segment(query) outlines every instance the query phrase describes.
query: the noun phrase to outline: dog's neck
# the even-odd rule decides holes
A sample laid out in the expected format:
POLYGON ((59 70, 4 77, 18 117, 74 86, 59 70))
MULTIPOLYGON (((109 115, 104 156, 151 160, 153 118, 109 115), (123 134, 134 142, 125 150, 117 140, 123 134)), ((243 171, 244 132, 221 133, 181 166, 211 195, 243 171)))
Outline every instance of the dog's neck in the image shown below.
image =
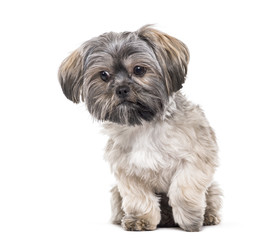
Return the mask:
POLYGON ((157 115, 153 120, 149 122, 143 121, 141 125, 136 125, 132 126, 119 124, 110 122, 106 122, 103 124, 104 130, 103 128, 103 133, 109 136, 113 139, 123 138, 122 139, 130 138, 136 136, 138 133, 143 134, 148 131, 156 131, 161 128, 161 126, 169 121, 172 121, 174 114, 179 116, 178 118, 184 121, 184 115, 185 111, 184 110, 188 105, 187 101, 183 94, 178 91, 172 95, 169 99, 162 112, 157 115))

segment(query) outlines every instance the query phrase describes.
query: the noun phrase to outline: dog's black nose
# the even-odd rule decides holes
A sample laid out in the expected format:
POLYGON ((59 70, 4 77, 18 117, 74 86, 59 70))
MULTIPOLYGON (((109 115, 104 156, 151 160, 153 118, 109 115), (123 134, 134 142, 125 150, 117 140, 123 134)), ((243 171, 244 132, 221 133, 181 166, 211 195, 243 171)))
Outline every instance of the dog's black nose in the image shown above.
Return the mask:
POLYGON ((128 86, 124 85, 125 86, 120 86, 116 88, 116 95, 120 98, 124 98, 128 97, 128 96, 130 92, 130 88, 128 86))

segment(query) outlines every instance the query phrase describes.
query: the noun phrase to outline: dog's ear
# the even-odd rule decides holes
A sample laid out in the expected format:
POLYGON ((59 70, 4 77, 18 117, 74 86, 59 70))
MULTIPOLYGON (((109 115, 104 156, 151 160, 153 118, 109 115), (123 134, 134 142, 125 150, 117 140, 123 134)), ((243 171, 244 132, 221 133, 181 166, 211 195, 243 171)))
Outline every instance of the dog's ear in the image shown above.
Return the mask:
POLYGON ((148 26, 144 26, 137 32, 139 37, 143 40, 147 42, 153 49, 158 60, 162 68, 164 76, 166 83, 167 90, 169 95, 172 93, 177 91, 182 88, 182 84, 184 83, 187 72, 187 67, 189 60, 189 53, 188 49, 184 43, 177 39, 148 26))
POLYGON ((81 54, 81 50, 77 49, 68 56, 62 63, 59 69, 58 74, 59 81, 61 85, 63 92, 67 98, 75 103, 79 103, 80 101, 80 97, 82 96, 83 74, 83 58, 81 54))

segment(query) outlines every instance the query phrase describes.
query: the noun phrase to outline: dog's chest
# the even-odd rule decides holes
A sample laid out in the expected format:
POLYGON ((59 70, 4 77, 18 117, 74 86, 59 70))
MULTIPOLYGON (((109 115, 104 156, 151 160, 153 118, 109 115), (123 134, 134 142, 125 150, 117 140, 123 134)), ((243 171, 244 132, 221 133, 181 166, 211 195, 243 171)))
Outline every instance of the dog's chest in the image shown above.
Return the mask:
POLYGON ((171 147, 173 151, 174 147, 170 143, 170 139, 167 139, 168 131, 164 125, 148 125, 144 127, 137 128, 133 131, 125 132, 125 134, 120 136, 121 137, 120 142, 122 146, 127 147, 128 151, 125 152, 125 160, 124 165, 127 161, 127 165, 133 172, 135 168, 137 173, 143 170, 148 171, 157 172, 161 171, 165 169, 169 169, 173 163, 168 150, 171 147))
POLYGON ((180 131, 175 130, 169 125, 164 123, 151 125, 149 124, 139 127, 122 127, 115 125, 108 125, 106 128, 108 131, 110 138, 105 157, 111 165, 112 171, 116 172, 120 169, 127 173, 140 176, 146 172, 150 172, 152 174, 157 175, 164 172, 169 172, 179 164, 179 161, 182 157, 181 152, 184 148, 183 137, 180 131))
POLYGON ((151 125, 147 124, 146 126, 130 128, 114 126, 114 128, 110 125, 106 128, 110 136, 110 140, 106 149, 105 158, 110 163, 112 171, 116 176, 120 177, 122 173, 127 176, 136 176, 154 188, 156 192, 165 192, 169 185, 173 174, 178 167, 182 158, 181 151, 185 147, 183 141, 179 140, 184 138, 180 131, 176 131, 167 124, 159 124, 151 125))
POLYGON ((156 171, 165 167, 167 167, 166 164, 166 156, 164 156, 164 151, 163 153, 161 143, 159 140, 159 135, 158 137, 153 134, 153 132, 142 132, 136 135, 135 138, 132 143, 131 151, 129 153, 128 159, 129 165, 135 167, 139 169, 144 169, 156 171))

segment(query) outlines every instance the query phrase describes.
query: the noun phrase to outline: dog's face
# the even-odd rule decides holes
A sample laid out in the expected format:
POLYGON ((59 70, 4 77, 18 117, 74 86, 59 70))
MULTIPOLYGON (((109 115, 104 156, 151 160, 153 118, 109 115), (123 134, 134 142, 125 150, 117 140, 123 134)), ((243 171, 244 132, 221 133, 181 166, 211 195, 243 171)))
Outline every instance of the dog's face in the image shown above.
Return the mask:
POLYGON ((119 124, 134 125, 140 125, 144 121, 152 121, 156 116, 161 114, 170 96, 181 88, 186 76, 189 58, 189 54, 186 47, 183 43, 176 39, 149 27, 144 27, 135 32, 113 33, 107 33, 86 42, 78 49, 71 54, 68 58, 64 60, 59 70, 59 78, 63 91, 67 98, 77 103, 82 99, 86 104, 89 111, 96 119, 103 121, 111 121, 119 124))

